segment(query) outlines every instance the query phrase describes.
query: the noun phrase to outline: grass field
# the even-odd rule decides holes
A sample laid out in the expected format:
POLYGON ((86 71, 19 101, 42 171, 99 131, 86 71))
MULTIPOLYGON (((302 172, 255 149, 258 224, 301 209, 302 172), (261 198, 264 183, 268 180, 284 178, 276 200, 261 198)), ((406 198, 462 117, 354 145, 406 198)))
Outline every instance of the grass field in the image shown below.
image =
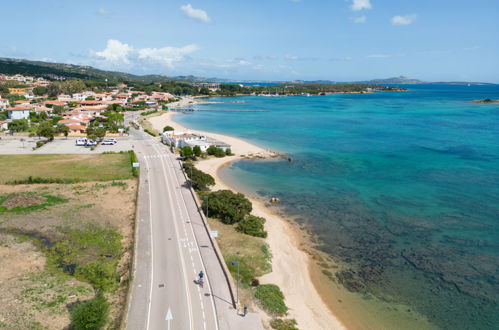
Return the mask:
POLYGON ((0 172, 0 184, 4 184, 16 180, 21 180, 26 179, 30 176, 35 177, 55 179, 67 179, 84 182, 85 181, 103 181, 128 179, 133 177, 130 161, 130 155, 127 153, 118 153, 116 154, 74 155, 0 155, 0 164, 2 169, 0 172))

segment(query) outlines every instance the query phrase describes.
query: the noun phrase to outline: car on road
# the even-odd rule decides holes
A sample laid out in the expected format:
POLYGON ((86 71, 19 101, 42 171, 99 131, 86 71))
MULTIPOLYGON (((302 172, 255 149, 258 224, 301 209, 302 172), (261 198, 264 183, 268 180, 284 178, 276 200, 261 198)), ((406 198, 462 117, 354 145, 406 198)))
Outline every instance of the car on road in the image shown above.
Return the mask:
POLYGON ((118 142, 117 139, 113 138, 107 138, 109 139, 104 139, 102 143, 100 144, 105 145, 113 145, 117 143, 118 142))
POLYGON ((87 139, 86 146, 96 146, 97 144, 97 142, 93 140, 89 139, 88 141, 87 139))

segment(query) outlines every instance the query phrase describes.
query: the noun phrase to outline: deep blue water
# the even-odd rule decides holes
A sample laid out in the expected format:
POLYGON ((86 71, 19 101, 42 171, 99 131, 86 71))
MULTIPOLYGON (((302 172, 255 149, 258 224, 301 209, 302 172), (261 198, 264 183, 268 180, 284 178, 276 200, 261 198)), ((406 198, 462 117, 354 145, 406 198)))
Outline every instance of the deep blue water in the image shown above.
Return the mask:
POLYGON ((246 192, 280 197, 285 213, 308 225, 316 235, 321 249, 350 266, 337 275, 338 280, 351 291, 373 294, 386 301, 405 304, 426 316, 434 324, 445 329, 499 329, 499 105, 474 104, 467 101, 484 98, 499 99, 499 86, 409 85, 409 92, 387 92, 322 96, 216 98, 223 104, 197 105, 203 109, 261 109, 269 112, 196 112, 175 117, 182 123, 192 127, 241 137, 271 149, 287 153, 294 160, 255 160, 238 162, 223 171, 222 175, 246 192))

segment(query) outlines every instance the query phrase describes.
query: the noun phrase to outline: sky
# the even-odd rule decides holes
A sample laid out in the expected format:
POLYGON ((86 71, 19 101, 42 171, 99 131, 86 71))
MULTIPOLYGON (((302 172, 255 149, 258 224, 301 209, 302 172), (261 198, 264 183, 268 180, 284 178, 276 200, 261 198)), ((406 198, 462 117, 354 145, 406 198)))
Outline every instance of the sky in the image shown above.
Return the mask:
POLYGON ((499 83, 499 0, 254 0, 250 1, 232 0, 143 0, 139 1, 119 0, 26 0, 2 2, 0 57, 9 57, 87 65, 102 69, 141 74, 190 75, 246 80, 317 80, 350 81, 392 77, 402 75, 427 81, 479 81, 499 83))

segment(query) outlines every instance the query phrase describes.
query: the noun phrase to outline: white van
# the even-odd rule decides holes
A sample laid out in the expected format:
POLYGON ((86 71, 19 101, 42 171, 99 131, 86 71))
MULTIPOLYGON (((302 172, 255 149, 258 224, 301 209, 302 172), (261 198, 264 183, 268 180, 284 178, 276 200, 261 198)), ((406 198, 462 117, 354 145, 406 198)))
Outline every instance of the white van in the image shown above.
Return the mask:
POLYGON ((76 141, 76 145, 79 146, 86 146, 87 142, 87 138, 77 138, 76 141))

